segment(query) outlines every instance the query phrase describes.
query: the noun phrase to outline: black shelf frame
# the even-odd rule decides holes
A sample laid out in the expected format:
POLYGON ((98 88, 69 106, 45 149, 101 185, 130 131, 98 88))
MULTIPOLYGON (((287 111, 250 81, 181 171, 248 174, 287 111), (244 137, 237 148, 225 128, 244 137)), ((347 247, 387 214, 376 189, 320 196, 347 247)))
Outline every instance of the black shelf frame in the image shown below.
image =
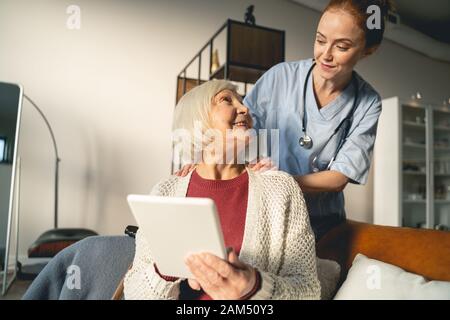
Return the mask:
MULTIPOLYGON (((231 35, 230 31, 232 24, 244 26, 250 26, 253 28, 273 32, 279 33, 282 39, 281 60, 285 62, 285 31, 266 27, 257 25, 250 25, 239 21, 228 19, 226 21, 201 48, 198 52, 177 75, 176 97, 174 101, 178 102, 178 81, 182 78, 182 95, 186 93, 187 69, 198 59, 198 63, 197 78, 188 80, 196 80, 198 86, 202 82, 201 75, 202 53, 207 49, 209 49, 209 66, 208 73, 209 77, 207 80, 213 79, 217 74, 222 72, 223 68, 223 79, 234 81, 228 77, 230 77, 230 66, 234 66, 262 71, 266 71, 269 69, 258 65, 234 61, 230 61, 231 52, 230 51, 231 35), (225 63, 220 66, 215 72, 211 73, 212 61, 214 44, 214 40, 226 29, 226 52, 225 63)), ((245 94, 246 94, 248 82, 244 82, 245 94)))

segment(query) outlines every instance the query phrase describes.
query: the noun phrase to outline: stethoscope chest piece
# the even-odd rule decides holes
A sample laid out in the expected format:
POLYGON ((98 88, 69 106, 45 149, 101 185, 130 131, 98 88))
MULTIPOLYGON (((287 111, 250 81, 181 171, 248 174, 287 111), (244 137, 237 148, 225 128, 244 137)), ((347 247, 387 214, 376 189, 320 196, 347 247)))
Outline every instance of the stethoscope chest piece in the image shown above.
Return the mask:
POLYGON ((300 137, 299 142, 299 144, 300 146, 305 148, 306 149, 310 149, 312 146, 312 138, 305 134, 303 137, 300 137))

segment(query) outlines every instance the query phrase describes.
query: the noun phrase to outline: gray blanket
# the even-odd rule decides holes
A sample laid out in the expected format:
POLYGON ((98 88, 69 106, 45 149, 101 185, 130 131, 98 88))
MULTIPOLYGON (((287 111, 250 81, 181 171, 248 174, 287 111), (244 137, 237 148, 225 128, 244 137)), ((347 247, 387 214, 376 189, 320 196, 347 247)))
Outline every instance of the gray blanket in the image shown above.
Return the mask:
POLYGON ((127 236, 97 236, 89 237, 70 246, 60 252, 50 261, 33 282, 22 299, 26 300, 35 299, 62 299, 67 300, 90 299, 111 299, 112 295, 131 264, 134 256, 135 246, 134 239, 127 236))

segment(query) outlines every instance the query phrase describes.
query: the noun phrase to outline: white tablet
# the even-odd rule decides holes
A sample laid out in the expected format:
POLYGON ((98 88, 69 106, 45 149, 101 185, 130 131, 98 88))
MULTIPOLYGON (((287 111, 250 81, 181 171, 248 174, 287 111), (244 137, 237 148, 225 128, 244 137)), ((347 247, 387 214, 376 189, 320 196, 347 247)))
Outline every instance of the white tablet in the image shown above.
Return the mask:
POLYGON ((132 212, 139 226, 139 230, 149 243, 151 254, 161 274, 183 278, 194 278, 183 261, 190 253, 209 252, 223 259, 227 259, 219 218, 213 200, 206 198, 165 197, 142 195, 129 195, 127 199, 132 212))

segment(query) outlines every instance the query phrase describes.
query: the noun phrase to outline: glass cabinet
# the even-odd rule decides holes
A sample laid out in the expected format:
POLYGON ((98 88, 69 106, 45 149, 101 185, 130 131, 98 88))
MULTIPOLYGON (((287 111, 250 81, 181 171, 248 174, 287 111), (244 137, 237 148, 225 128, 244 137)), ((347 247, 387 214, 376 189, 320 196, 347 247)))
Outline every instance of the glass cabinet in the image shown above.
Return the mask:
POLYGON ((383 100, 383 110, 379 120, 377 136, 374 153, 374 224, 445 230, 449 230, 450 206, 450 109, 417 101, 403 101, 395 97, 383 100))
POLYGON ((435 229, 448 230, 450 227, 450 145, 450 111, 449 109, 437 106, 432 106, 431 110, 432 114, 432 143, 432 158, 433 164, 431 172, 433 173, 432 180, 432 185, 434 185, 434 201, 432 202, 431 211, 430 223, 435 229))
POLYGON ((427 112, 426 108, 417 106, 401 105, 401 130, 402 142, 401 146, 402 168, 402 175, 401 179, 403 187, 402 190, 402 225, 410 227, 426 227, 427 200, 429 197, 428 183, 427 152, 426 148, 427 144, 427 128, 426 124, 427 116, 427 112))

